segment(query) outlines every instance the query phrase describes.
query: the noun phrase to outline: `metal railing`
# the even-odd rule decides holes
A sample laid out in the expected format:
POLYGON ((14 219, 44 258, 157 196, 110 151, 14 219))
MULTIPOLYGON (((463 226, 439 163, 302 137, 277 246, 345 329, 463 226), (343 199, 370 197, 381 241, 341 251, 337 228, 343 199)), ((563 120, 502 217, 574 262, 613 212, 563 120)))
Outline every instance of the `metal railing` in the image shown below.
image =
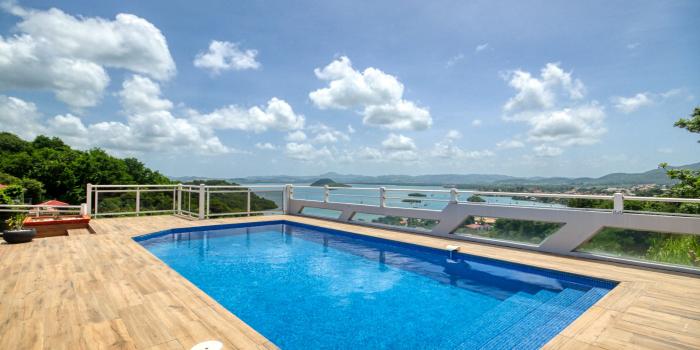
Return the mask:
POLYGON ((321 217, 332 220, 363 225, 383 227, 460 240, 473 241, 564 255, 628 263, 643 266, 700 274, 700 268, 683 265, 670 265, 662 262, 587 252, 578 249, 605 229, 617 229, 633 231, 639 234, 683 235, 693 237, 700 235, 700 215, 694 214, 626 210, 626 205, 633 201, 700 205, 700 198, 679 198, 628 196, 618 193, 603 195, 477 191, 452 189, 376 188, 318 187, 297 186, 290 188, 288 214, 321 217), (460 233, 469 217, 518 222, 539 222, 554 228, 549 234, 535 242, 522 241, 472 232, 460 233), (609 202, 602 208, 568 207, 566 201, 575 199, 609 202), (535 200, 521 201, 513 198, 546 198, 545 204, 535 200), (423 207, 413 207, 416 202, 434 204, 423 207), (471 196, 483 197, 479 201, 469 200, 471 196), (303 195, 296 195, 302 188, 306 191, 303 195), (562 202, 549 203, 556 198, 562 202), (494 200, 504 197, 508 200, 494 200))
POLYGON ((284 208, 280 206, 263 210, 256 210, 253 199, 272 197, 270 194, 278 193, 280 204, 284 203, 285 186, 237 186, 176 184, 170 185, 98 185, 88 184, 86 189, 87 195, 86 205, 90 214, 94 217, 170 214, 185 216, 200 219, 228 216, 255 215, 262 215, 272 213, 284 213, 284 208), (244 208, 232 208, 227 205, 228 211, 218 207, 212 207, 212 196, 228 196, 228 200, 235 200, 236 194, 240 196, 245 204, 244 208), (151 203, 145 208, 143 204, 144 198, 151 194, 161 194, 148 199, 151 203))
POLYGON ((13 213, 23 213, 28 214, 31 216, 58 215, 87 215, 87 207, 85 204, 81 205, 36 205, 14 204, 0 204, 0 212, 13 213))

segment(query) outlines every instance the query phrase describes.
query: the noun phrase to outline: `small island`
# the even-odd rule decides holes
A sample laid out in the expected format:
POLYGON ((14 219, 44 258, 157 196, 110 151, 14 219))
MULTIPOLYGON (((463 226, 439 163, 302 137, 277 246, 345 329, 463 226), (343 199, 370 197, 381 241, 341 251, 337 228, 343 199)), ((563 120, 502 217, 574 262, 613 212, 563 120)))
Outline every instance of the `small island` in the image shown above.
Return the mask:
POLYGON ((415 192, 417 193, 410 193, 406 196, 413 197, 427 197, 427 195, 426 194, 415 192))
POLYGON ((310 184, 310 186, 321 187, 326 186, 326 185, 330 187, 352 187, 349 185, 345 184, 336 182, 333 180, 329 178, 322 178, 310 184))

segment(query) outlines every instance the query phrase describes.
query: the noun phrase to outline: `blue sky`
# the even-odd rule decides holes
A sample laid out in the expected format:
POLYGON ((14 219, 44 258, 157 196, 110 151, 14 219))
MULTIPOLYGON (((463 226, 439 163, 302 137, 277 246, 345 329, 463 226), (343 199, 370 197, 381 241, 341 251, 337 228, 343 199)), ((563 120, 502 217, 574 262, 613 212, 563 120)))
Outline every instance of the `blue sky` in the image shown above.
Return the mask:
POLYGON ((40 133, 58 136, 78 148, 101 147, 118 156, 135 156, 166 174, 223 177, 270 174, 316 174, 328 171, 367 174, 497 173, 521 176, 600 176, 608 172, 648 171, 661 162, 684 164, 700 161, 697 136, 671 126, 676 119, 687 115, 700 101, 700 32, 697 27, 700 5, 697 1, 590 1, 577 3, 556 1, 506 2, 472 1, 272 2, 80 1, 46 2, 5 2, 0 17, 0 128, 30 138, 40 133))

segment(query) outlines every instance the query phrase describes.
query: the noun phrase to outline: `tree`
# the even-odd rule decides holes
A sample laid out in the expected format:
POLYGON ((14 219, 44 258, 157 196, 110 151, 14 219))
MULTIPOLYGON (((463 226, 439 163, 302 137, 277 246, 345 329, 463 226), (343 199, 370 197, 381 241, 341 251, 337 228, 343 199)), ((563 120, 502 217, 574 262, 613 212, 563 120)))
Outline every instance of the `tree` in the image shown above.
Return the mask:
MULTIPOLYGON (((700 133, 700 107, 695 107, 693 112, 688 119, 682 118, 677 121, 673 126, 683 128, 690 132, 695 133, 700 133)), ((697 141, 700 142, 700 140, 697 141)))

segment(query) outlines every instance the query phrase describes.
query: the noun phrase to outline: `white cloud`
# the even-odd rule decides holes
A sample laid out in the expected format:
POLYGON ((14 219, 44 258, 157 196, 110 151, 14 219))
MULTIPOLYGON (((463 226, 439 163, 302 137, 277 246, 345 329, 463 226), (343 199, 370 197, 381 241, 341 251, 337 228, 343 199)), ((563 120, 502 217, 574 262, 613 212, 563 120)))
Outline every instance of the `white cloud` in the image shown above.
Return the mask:
POLYGON ((533 77, 530 73, 521 70, 517 70, 508 75, 509 81, 509 85, 518 91, 516 95, 507 101, 503 109, 509 113, 525 113, 534 111, 537 112, 543 109, 548 109, 554 107, 558 96, 564 95, 573 100, 580 100, 585 94, 585 86, 579 79, 572 79, 571 72, 565 72, 555 63, 547 63, 540 73, 540 78, 533 77))
POLYGON ((428 110, 417 106, 411 101, 403 100, 404 85, 395 77, 385 73, 378 69, 370 67, 361 72, 354 69, 349 58, 344 56, 321 68, 316 68, 314 72, 317 78, 328 82, 328 87, 309 92, 309 97, 316 107, 323 109, 362 109, 363 119, 364 124, 392 129, 421 130, 431 127, 432 119, 428 110))
POLYGON ((626 113, 630 113, 635 111, 645 106, 648 106, 654 103, 650 93, 645 92, 643 93, 638 93, 631 97, 617 97, 613 98, 614 105, 616 109, 622 112, 626 113))
POLYGON ((673 149, 669 147, 662 147, 657 149, 657 152, 665 154, 669 154, 673 153, 673 149))
POLYGON ((459 131, 454 129, 447 131, 446 137, 447 139, 451 139, 454 140, 459 139, 462 137, 462 133, 459 131))
POLYGON ((0 128, 4 131, 15 133, 21 137, 30 139, 35 137, 43 131, 39 119, 40 115, 35 104, 15 97, 0 95, 0 128))
POLYGON ((259 69, 260 63, 256 60, 257 50, 248 49, 244 50, 240 49, 238 44, 225 41, 219 41, 213 40, 210 44, 207 52, 201 52, 197 54, 193 63, 196 67, 210 70, 213 74, 218 74, 223 71, 234 70, 259 69))
POLYGON ((461 134, 456 134, 451 129, 443 140, 436 142, 430 153, 430 155, 437 158, 450 159, 459 159, 463 160, 468 159, 479 159, 491 156, 494 154, 490 150, 471 151, 466 151, 455 145, 455 141, 461 137, 461 134))
POLYGON ((596 143, 606 131, 603 123, 605 116, 603 108, 594 102, 590 104, 541 113, 529 120, 531 127, 529 134, 530 139, 536 142, 554 142, 561 146, 580 145, 586 145, 596 143))
POLYGON ((105 67, 125 69, 149 75, 157 79, 168 79, 176 73, 175 64, 170 54, 165 38, 159 30, 148 21, 130 14, 118 14, 113 21, 97 17, 75 17, 54 8, 45 11, 21 8, 10 3, 3 6, 6 11, 22 19, 16 26, 17 35, 5 38, 0 37, 0 89, 43 89, 53 91, 57 99, 76 109, 94 106, 99 102, 109 82, 105 67))
POLYGON ((290 158, 297 160, 306 161, 310 161, 319 160, 331 157, 331 151, 325 146, 321 148, 316 148, 312 145, 308 143, 299 143, 291 142, 286 144, 285 150, 285 154, 290 158))
POLYGON ((373 161, 379 161, 383 159, 383 156, 380 150, 370 147, 362 147, 357 151, 353 153, 353 159, 373 161))
POLYGON ((299 130, 298 131, 290 132, 285 138, 285 140, 293 142, 299 142, 303 141, 307 139, 307 136, 303 131, 299 130))
POLYGON ((465 58, 464 54, 460 53, 450 58, 446 63, 446 67, 448 68, 453 66, 465 58))
POLYGON ((319 123, 311 126, 307 129, 315 134, 313 141, 317 143, 335 143, 341 141, 349 141, 350 139, 349 135, 346 134, 324 124, 319 123))
POLYGON ((416 146, 413 140, 409 137, 403 135, 391 133, 382 143, 382 147, 387 150, 394 151, 398 151, 415 150, 416 146))
POLYGON ((505 140, 498 142, 496 145, 497 148, 502 149, 510 149, 521 148, 525 146, 526 145, 522 142, 517 140, 505 140))
POLYGON ((356 131, 353 127, 352 125, 348 124, 347 127, 347 132, 350 134, 352 134, 356 132, 356 131))
POLYGON ((636 48, 640 46, 640 43, 636 42, 632 42, 634 43, 630 43, 626 45, 626 48, 630 50, 636 49, 636 48))
POLYGON ((413 102, 402 100, 394 104, 376 105, 367 106, 364 111, 364 116, 363 120, 364 124, 378 126, 389 129, 410 130, 424 130, 428 128, 432 125, 432 119, 428 110, 414 105, 413 102))
POLYGON ((276 150, 277 147, 272 144, 268 142, 262 143, 259 142, 255 144, 255 146, 256 148, 262 150, 276 150))
POLYGON ((195 122, 202 125, 218 129, 226 129, 258 132, 263 132, 270 129, 283 131, 300 129, 304 127, 305 120, 304 116, 296 114, 291 107, 286 101, 273 97, 268 101, 266 106, 262 107, 256 106, 246 109, 240 107, 235 105, 231 105, 217 109, 210 113, 206 114, 199 114, 195 113, 192 117, 195 122))
POLYGON ((487 49, 489 45, 488 43, 482 43, 484 44, 477 45, 475 48, 475 52, 478 53, 487 49))
POLYGON ((482 120, 478 119, 474 119, 471 123, 472 126, 474 127, 478 127, 482 125, 483 124, 482 120))
POLYGON ((542 144, 544 145, 539 145, 534 148, 535 154, 536 156, 541 157, 555 157, 560 155, 563 153, 563 149, 556 147, 546 145, 542 144))
MULTIPOLYGON (((524 122, 529 125, 528 136, 528 141, 540 144, 533 149, 538 156, 555 156, 564 151, 561 147, 577 145, 588 145, 598 142, 606 130, 604 123, 605 115, 604 108, 595 101, 582 101, 585 95, 585 85, 578 79, 572 78, 571 73, 560 68, 558 64, 549 63, 541 70, 539 78, 533 77, 530 73, 518 70, 509 75, 509 85, 517 90, 516 95, 509 99, 504 106, 505 120, 524 122)), ((516 141, 497 143, 497 147, 502 149, 522 147, 522 142, 516 141)))

